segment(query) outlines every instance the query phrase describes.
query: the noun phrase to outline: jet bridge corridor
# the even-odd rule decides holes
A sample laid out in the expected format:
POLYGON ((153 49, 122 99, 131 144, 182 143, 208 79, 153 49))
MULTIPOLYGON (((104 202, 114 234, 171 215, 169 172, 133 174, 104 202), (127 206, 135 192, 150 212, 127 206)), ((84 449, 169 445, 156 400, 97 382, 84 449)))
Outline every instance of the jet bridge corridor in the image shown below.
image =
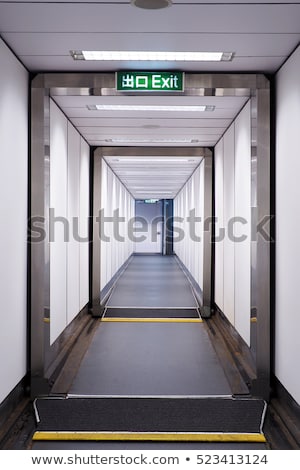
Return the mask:
POLYGON ((266 407, 264 400, 251 397, 246 385, 244 393, 235 396, 213 346, 206 326, 201 318, 191 284, 174 256, 152 255, 133 255, 116 282, 107 301, 104 312, 93 335, 91 342, 64 396, 55 394, 55 390, 59 390, 59 382, 54 387, 54 392, 45 398, 41 397, 34 402, 38 425, 33 437, 33 449, 52 448, 53 440, 57 448, 65 448, 65 441, 87 448, 106 442, 124 442, 125 447, 134 448, 134 443, 141 441, 165 443, 167 449, 170 441, 184 448, 187 441, 202 445, 208 442, 217 449, 225 444, 231 448, 248 446, 258 449, 266 449, 266 439, 263 433, 263 426, 266 407))
POLYGON ((180 0, 6 0, 0 2, 0 216, 2 225, 0 248, 0 448, 50 451, 64 449, 171 449, 204 449, 269 450, 300 449, 299 309, 300 219, 299 212, 300 136, 300 0, 234 0, 230 1, 180 0))

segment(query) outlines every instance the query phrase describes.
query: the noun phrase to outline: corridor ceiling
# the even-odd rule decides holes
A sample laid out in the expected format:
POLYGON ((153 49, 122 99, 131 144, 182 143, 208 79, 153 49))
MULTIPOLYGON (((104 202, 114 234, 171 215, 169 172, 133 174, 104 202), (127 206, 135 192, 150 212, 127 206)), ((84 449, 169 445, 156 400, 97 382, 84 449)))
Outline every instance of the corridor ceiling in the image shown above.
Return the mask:
POLYGON ((104 158, 110 167, 126 187, 135 199, 149 199, 153 198, 162 199, 173 199, 191 176, 201 161, 203 157, 195 156, 186 156, 177 154, 176 157, 156 156, 152 157, 142 156, 127 157, 123 156, 118 157, 114 156, 105 156, 104 158))
POLYGON ((210 147, 215 145, 232 121, 249 98, 248 96, 232 96, 226 97, 206 96, 202 97, 186 96, 52 96, 55 101, 87 141, 94 146, 135 146, 144 147, 155 146, 164 147, 210 147), (213 111, 198 112, 166 111, 107 111, 90 110, 89 107, 97 104, 124 105, 159 105, 178 106, 203 105, 216 107, 213 111))
POLYGON ((183 69, 187 71, 230 72, 263 72, 274 73, 300 41, 300 0, 293 1, 281 0, 265 0, 261 2, 253 0, 205 0, 173 1, 173 6, 160 10, 146 10, 133 7, 128 0, 107 1, 103 0, 64 0, 18 0, 0 0, 0 32, 1 36, 30 71, 110 71, 129 68, 138 69, 149 69, 149 63, 97 62, 74 61, 70 55, 69 50, 131 50, 166 51, 215 51, 234 52, 234 58, 231 62, 211 63, 184 62, 151 64, 150 67, 165 69, 183 69))
MULTIPOLYGON (((300 1, 274 0, 257 1, 253 0, 190 0, 186 1, 174 0, 172 7, 159 10, 147 10, 133 7, 128 0, 107 1, 103 0, 74 1, 44 0, 0 0, 0 35, 28 70, 33 73, 52 72, 114 72, 118 70, 183 70, 187 72, 210 73, 261 73, 274 74, 300 42, 300 1), (233 52, 232 61, 210 62, 164 62, 94 61, 74 60, 69 52, 83 50, 122 51, 142 51, 233 52)), ((213 147, 250 97, 246 93, 233 96, 160 96, 81 96, 75 92, 65 96, 52 94, 53 98, 90 145, 98 146, 207 147, 213 147), (209 105, 215 107, 214 111, 201 112, 115 111, 101 111, 91 110, 86 106, 101 104, 129 104, 188 105, 209 105)))

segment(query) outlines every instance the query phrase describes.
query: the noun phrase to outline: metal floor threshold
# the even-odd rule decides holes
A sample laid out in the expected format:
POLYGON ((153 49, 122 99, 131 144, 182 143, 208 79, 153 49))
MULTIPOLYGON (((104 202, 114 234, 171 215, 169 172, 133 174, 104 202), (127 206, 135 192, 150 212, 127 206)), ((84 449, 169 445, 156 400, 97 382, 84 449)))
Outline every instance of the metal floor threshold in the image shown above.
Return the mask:
POLYGON ((35 411, 37 427, 33 437, 33 441, 62 441, 66 440, 117 441, 151 441, 170 442, 174 441, 185 442, 253 442, 262 443, 267 442, 263 433, 263 426, 266 410, 266 403, 259 399, 236 399, 232 397, 163 398, 157 397, 153 398, 143 397, 84 398, 70 397, 63 399, 54 397, 45 399, 40 398, 35 401, 35 411))

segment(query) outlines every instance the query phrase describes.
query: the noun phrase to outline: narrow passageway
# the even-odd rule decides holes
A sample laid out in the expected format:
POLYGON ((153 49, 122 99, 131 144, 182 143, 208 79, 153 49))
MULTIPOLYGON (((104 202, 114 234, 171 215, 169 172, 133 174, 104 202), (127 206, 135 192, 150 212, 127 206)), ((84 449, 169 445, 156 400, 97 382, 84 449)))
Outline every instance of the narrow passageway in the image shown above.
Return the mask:
POLYGON ((295 151, 299 145, 300 95, 300 1, 266 0, 242 0, 211 2, 204 0, 88 0, 0 0, 0 87, 1 219, 6 222, 1 234, 0 294, 2 313, 0 320, 0 448, 56 449, 78 447, 119 448, 144 444, 161 448, 195 445, 199 448, 249 448, 300 449, 300 375, 296 373, 300 361, 298 275, 300 248, 291 235, 300 230, 298 213, 300 160, 295 151))
POLYGON ((190 284, 174 256, 134 256, 127 268, 117 282, 107 304, 107 308, 89 349, 84 358, 70 390, 70 394, 87 395, 140 395, 144 396, 159 395, 176 396, 231 395, 231 391, 203 323, 198 313, 197 304, 190 284))
POLYGON ((199 317, 198 310, 198 306, 190 284, 187 278, 180 267, 175 256, 149 255, 139 255, 133 257, 126 270, 117 282, 113 291, 106 305, 105 317, 126 316, 130 317, 141 316, 149 317, 156 312, 163 317, 167 316, 174 317, 199 317))
POLYGON ((220 442, 236 440, 246 445, 256 444, 256 448, 264 448, 265 439, 261 430, 265 409, 265 402, 245 396, 240 399, 235 398, 210 339, 205 323, 200 317, 191 284, 174 256, 150 255, 134 255, 112 289, 104 314, 100 320, 89 347, 63 400, 54 394, 46 399, 40 398, 36 399, 36 412, 39 423, 34 436, 34 449, 51 445, 40 441, 62 441, 59 448, 65 448, 65 441, 124 441, 127 448, 129 442, 148 441, 165 442, 168 449, 167 441, 190 442, 216 441, 220 442))

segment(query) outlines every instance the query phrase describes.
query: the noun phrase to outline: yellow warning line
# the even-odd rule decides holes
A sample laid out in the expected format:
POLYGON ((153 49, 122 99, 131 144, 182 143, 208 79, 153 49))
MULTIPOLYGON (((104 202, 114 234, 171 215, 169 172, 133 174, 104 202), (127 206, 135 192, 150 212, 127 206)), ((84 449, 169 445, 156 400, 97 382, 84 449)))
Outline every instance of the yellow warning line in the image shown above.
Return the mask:
POLYGON ((175 433, 135 433, 123 432, 119 433, 107 432, 61 432, 51 431, 47 432, 39 431, 34 434, 32 439, 35 441, 175 441, 222 442, 266 442, 265 435, 258 433, 175 433))
POLYGON ((202 323, 203 321, 202 319, 198 318, 138 318, 112 317, 105 317, 100 320, 102 322, 141 322, 150 323, 154 322, 169 323, 202 323))

